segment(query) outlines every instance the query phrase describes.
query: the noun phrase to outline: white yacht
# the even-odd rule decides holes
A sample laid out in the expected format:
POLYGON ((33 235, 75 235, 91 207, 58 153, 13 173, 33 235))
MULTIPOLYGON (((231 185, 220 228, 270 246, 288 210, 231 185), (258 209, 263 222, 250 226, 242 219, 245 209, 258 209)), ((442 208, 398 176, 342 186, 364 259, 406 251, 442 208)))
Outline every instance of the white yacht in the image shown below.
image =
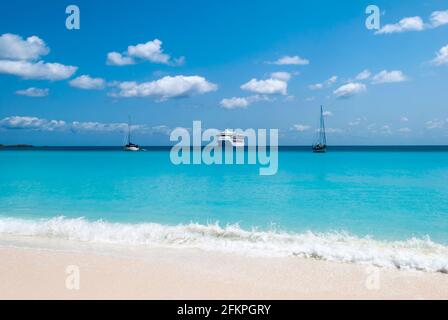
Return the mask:
POLYGON ((218 141, 222 144, 229 143, 234 147, 245 147, 244 136, 236 133, 233 130, 227 129, 218 134, 218 141))
POLYGON ((130 118, 129 116, 128 125, 127 138, 127 142, 125 146, 124 145, 124 150, 127 151, 138 151, 142 150, 138 145, 131 142, 131 131, 130 118))

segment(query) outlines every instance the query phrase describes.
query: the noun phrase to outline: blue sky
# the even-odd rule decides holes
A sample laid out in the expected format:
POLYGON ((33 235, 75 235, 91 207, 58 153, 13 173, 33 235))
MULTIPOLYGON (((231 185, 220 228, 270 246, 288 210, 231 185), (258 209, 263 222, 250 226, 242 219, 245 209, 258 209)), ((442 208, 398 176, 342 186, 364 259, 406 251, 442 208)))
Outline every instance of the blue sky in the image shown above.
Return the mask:
POLYGON ((0 3, 0 144, 28 143, 38 145, 122 145, 124 124, 129 114, 133 117, 135 142, 144 145, 170 145, 168 133, 175 127, 192 127, 192 120, 201 120, 204 127, 223 128, 279 128, 281 145, 311 145, 319 123, 319 107, 322 103, 327 111, 328 142, 333 145, 410 144, 448 144, 448 5, 446 1, 312 1, 199 1, 72 1, 17 1, 0 3), (377 31, 365 28, 365 9, 372 3, 381 9, 381 29, 377 31), (67 30, 65 9, 70 3, 80 7, 80 30, 67 30))

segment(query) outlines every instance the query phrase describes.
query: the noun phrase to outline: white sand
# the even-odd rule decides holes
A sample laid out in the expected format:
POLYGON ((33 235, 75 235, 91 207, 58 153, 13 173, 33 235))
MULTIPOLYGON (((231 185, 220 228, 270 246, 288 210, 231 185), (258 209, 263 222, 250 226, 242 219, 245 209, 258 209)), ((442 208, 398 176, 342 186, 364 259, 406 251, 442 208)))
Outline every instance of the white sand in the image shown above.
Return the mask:
POLYGON ((259 258, 184 249, 142 249, 116 250, 112 253, 105 254, 103 250, 91 248, 82 252, 73 252, 65 247, 52 246, 48 249, 27 248, 2 245, 0 249, 0 299, 24 298, 29 299, 170 299, 448 299, 448 275, 444 274, 390 269, 378 269, 367 266, 319 261, 294 257, 284 258, 259 258), (79 268, 79 289, 67 289, 65 284, 75 285, 76 268, 79 268), (66 274, 67 266, 75 265, 75 273, 66 274))

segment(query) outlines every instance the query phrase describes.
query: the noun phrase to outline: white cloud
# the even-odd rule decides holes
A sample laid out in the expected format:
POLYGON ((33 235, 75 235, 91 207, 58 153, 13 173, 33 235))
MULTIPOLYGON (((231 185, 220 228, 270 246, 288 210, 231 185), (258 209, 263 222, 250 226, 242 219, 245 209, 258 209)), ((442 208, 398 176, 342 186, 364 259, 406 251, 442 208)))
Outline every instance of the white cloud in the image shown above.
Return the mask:
POLYGON ((324 111, 323 114, 323 116, 329 117, 333 116, 333 113, 330 111, 324 111))
POLYGON ((0 60, 0 73, 15 75, 27 79, 55 80, 61 80, 66 79, 72 76, 76 71, 78 67, 72 66, 67 66, 57 63, 46 63, 42 61, 36 62, 22 61, 0 60))
POLYGON ((164 53, 162 47, 162 41, 156 39, 143 44, 138 44, 134 46, 129 46, 127 51, 130 57, 135 57, 140 58, 152 62, 157 63, 168 64, 169 60, 170 60, 170 56, 164 53))
POLYGON ((350 121, 348 124, 350 127, 351 125, 351 127, 360 125, 360 124, 363 119, 359 118, 355 119, 354 121, 350 121))
POLYGON ((43 97, 48 96, 49 92, 49 89, 47 88, 42 88, 44 89, 39 88, 31 87, 30 88, 22 90, 17 90, 15 94, 20 95, 32 97, 43 97))
POLYGON ((50 50, 46 45, 44 41, 36 36, 28 37, 25 41, 21 36, 7 33, 0 36, 0 59, 17 60, 36 60, 43 56, 48 54, 50 50))
POLYGON ((221 107, 228 109, 244 108, 248 107, 250 103, 247 98, 243 97, 233 97, 231 98, 226 98, 222 99, 220 103, 221 107))
POLYGON ((383 27, 374 34, 384 34, 399 33, 409 31, 420 31, 437 28, 444 25, 448 24, 448 10, 443 11, 434 11, 431 15, 428 23, 424 23, 423 19, 418 16, 402 18, 398 23, 392 24, 388 24, 383 27))
POLYGON ((412 130, 411 129, 407 127, 402 127, 404 128, 400 128, 397 130, 401 133, 410 133, 412 130))
POLYGON ((394 24, 388 24, 383 27, 374 34, 387 34, 404 32, 409 31, 420 31, 424 30, 425 26, 421 17, 417 16, 413 17, 408 17, 401 19, 398 23, 394 24))
POLYGON ((188 97, 197 94, 202 94, 217 90, 217 85, 210 82, 204 78, 199 76, 186 76, 180 75, 175 77, 166 76, 158 80, 142 83, 132 82, 123 82, 116 84, 119 90, 117 93, 113 93, 110 95, 117 97, 154 97, 161 100, 165 100, 171 98, 188 97))
POLYGON ((402 82, 407 80, 406 76, 401 72, 403 71, 395 70, 391 71, 383 70, 374 76, 372 80, 372 83, 376 84, 389 83, 393 83, 402 82))
POLYGON ((290 80, 292 76, 291 73, 287 72, 275 72, 271 73, 271 78, 280 80, 284 81, 288 81, 290 80))
POLYGON ((151 128, 152 133, 168 135, 169 136, 172 130, 172 129, 165 125, 159 125, 151 128))
POLYGON ((70 86, 88 90, 100 90, 104 88, 106 83, 104 79, 100 78, 93 78, 88 75, 82 75, 70 81, 70 86))
MULTIPOLYGON (((125 132, 128 127, 128 123, 117 123, 85 122, 74 121, 70 123, 68 123, 62 120, 49 120, 35 117, 23 116, 12 116, 0 120, 0 129, 17 130, 48 131, 70 131, 74 133, 80 133, 84 132, 91 133, 116 133, 125 132)), ((132 125, 131 130, 147 134, 163 134, 170 135, 171 129, 164 125, 155 126, 151 127, 147 125, 132 125)))
POLYGON ((348 98, 360 93, 366 91, 366 87, 364 84, 355 82, 350 82, 352 83, 348 83, 341 86, 337 89, 333 91, 334 95, 338 98, 348 98))
POLYGON ((253 96, 243 97, 235 97, 222 99, 220 103, 221 107, 227 109, 246 108, 253 103, 260 101, 265 101, 269 99, 266 96, 254 95, 253 96))
POLYGON ((285 95, 287 94, 287 89, 288 85, 286 81, 281 80, 272 78, 264 80, 258 80, 254 78, 245 84, 241 85, 241 89, 261 94, 265 94, 274 95, 278 94, 285 95))
MULTIPOLYGON (((339 128, 327 128, 325 129, 326 133, 341 133, 345 130, 343 130, 339 128)), ((319 132, 319 129, 318 130, 319 132)))
MULTIPOLYGON (((128 129, 127 128, 127 124, 125 123, 110 123, 88 122, 81 122, 76 121, 72 122, 70 126, 69 126, 72 131, 77 132, 81 131, 94 132, 123 132, 128 129)), ((131 126, 132 129, 137 129, 137 127, 131 126)))
POLYGON ((438 66, 444 65, 448 65, 448 45, 447 45, 443 47, 436 53, 436 57, 432 60, 432 63, 438 66))
POLYGON ((171 59, 170 55, 163 52, 162 43, 159 39, 155 39, 142 44, 132 45, 128 46, 127 51, 123 53, 113 52, 108 53, 107 58, 107 64, 121 66, 125 65, 134 64, 137 59, 149 61, 153 63, 176 65, 180 65, 184 63, 185 59, 186 58, 182 57, 175 59, 171 59))
POLYGON ((430 18, 431 24, 434 27, 438 27, 443 25, 448 24, 448 10, 444 11, 436 11, 432 13, 430 18))
POLYGON ((302 58, 296 55, 297 56, 284 56, 275 61, 271 62, 267 62, 271 64, 282 65, 308 65, 310 60, 302 58))
POLYGON ((108 65, 112 65, 121 66, 134 64, 135 62, 132 58, 125 56, 117 52, 109 52, 107 56, 107 63, 108 65))
POLYGON ((71 66, 67 66, 57 63, 47 63, 43 61, 36 62, 40 57, 48 54, 50 50, 42 39, 36 36, 31 36, 24 40, 21 36, 7 33, 0 36, 0 73, 15 75, 27 79, 56 80, 60 80, 68 78, 77 70, 77 67, 71 66))
POLYGON ((444 122, 443 120, 435 119, 433 120, 428 121, 425 123, 425 127, 428 129, 439 129, 444 127, 444 122))
POLYGON ((310 85, 309 88, 312 90, 317 90, 329 87, 337 81, 338 77, 337 76, 333 76, 321 83, 318 83, 310 85))
POLYGON ((302 124, 294 124, 292 128, 291 129, 291 130, 299 132, 304 132, 309 130, 312 128, 308 125, 302 124))
POLYGON ((371 72, 368 70, 366 69, 364 70, 357 75, 355 79, 359 81, 365 80, 369 78, 371 76, 371 72))
POLYGON ((58 120, 53 120, 41 119, 36 117, 18 116, 13 116, 11 117, 7 117, 1 120, 0 121, 0 127, 7 129, 22 129, 42 131, 52 131, 61 129, 65 128, 66 124, 64 121, 58 120))
MULTIPOLYGON (((67 125, 67 128, 76 133, 80 132, 95 133, 119 133, 126 132, 128 128, 128 123, 112 123, 90 122, 85 122, 73 121, 71 124, 67 125)), ((159 126, 151 127, 147 125, 142 125, 137 124, 131 125, 131 129, 133 132, 148 133, 152 134, 155 133, 162 133, 166 134, 169 132, 169 128, 166 126, 159 126)))
POLYGON ((406 116, 402 116, 400 119, 401 122, 408 122, 409 120, 406 116))

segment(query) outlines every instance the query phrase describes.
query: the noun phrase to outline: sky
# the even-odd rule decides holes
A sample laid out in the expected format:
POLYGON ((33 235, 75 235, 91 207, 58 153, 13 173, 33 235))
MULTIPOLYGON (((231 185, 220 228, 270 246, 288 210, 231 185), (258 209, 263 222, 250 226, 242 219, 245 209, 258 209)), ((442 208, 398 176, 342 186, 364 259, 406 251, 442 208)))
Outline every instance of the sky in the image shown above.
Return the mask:
POLYGON ((279 145, 311 145, 315 140, 319 123, 320 105, 324 105, 328 145, 389 145, 448 144, 448 4, 446 0, 368 1, 298 1, 294 0, 246 1, 167 0, 163 1, 83 1, 28 1, 0 2, 0 144, 67 145, 122 145, 128 116, 132 118, 133 142, 143 145, 170 145, 169 134, 176 127, 192 128, 192 121, 201 120, 203 128, 252 128, 279 129, 279 145), (380 9, 379 29, 368 29, 366 9, 371 3, 380 9), (68 29, 66 7, 75 4, 79 9, 79 29, 68 29))

